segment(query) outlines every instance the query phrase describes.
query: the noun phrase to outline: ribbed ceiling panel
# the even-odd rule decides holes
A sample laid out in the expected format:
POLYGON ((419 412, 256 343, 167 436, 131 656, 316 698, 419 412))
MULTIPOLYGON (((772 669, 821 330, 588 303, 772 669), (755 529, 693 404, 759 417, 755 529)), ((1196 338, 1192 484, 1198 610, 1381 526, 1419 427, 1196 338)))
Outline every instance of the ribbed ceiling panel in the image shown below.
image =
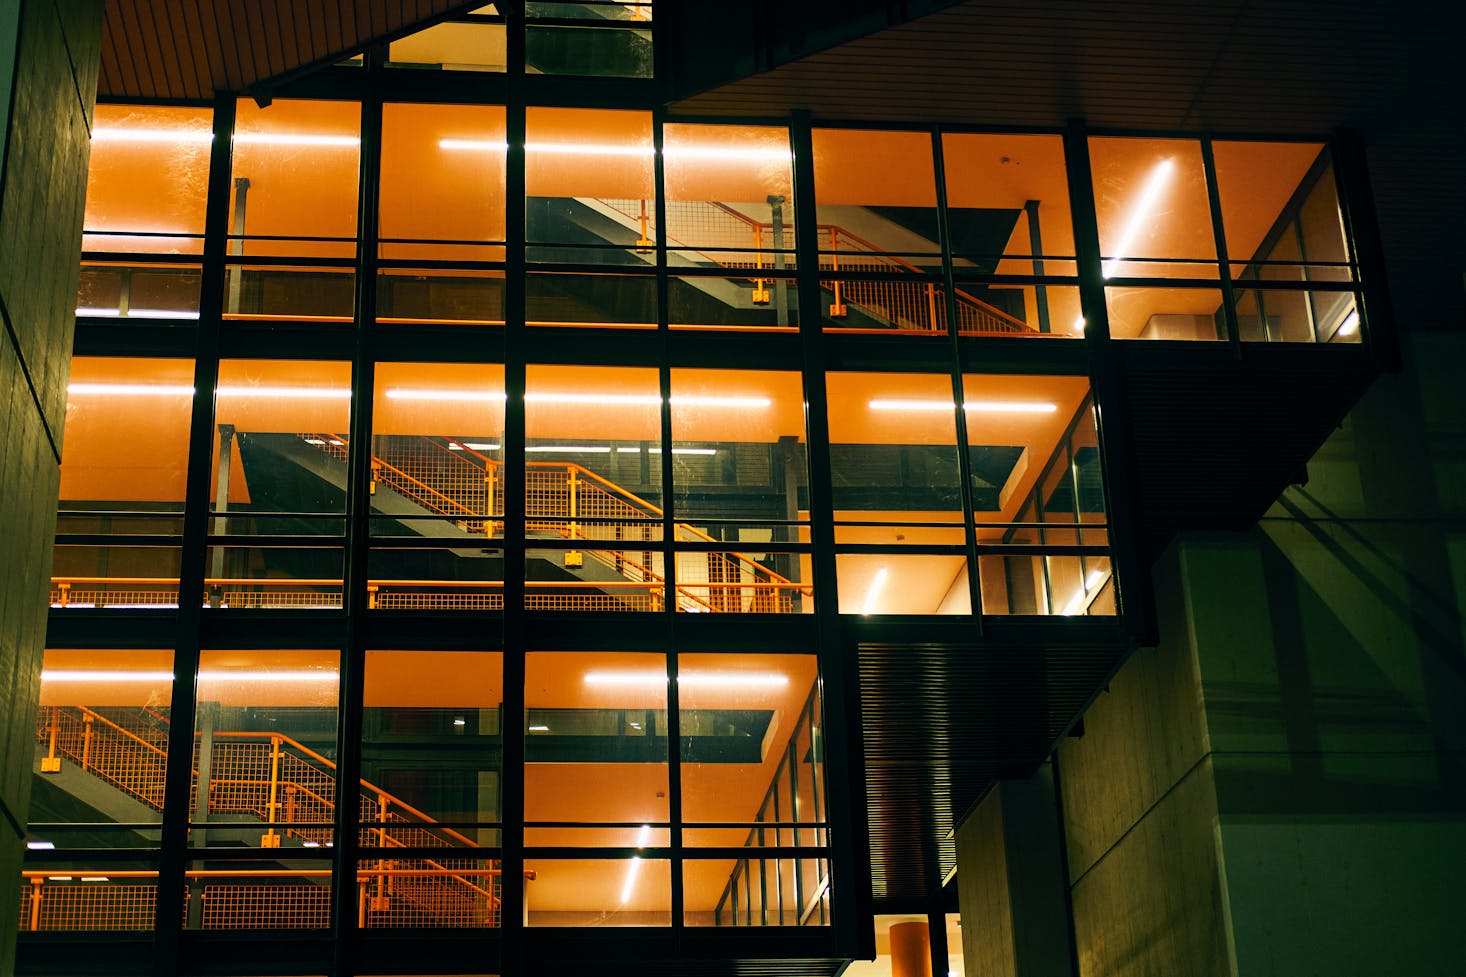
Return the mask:
POLYGON ((1344 0, 1326 5, 1306 0, 1225 0, 1092 2, 1047 0, 1016 4, 995 0, 970 1, 681 101, 678 110, 712 113, 774 113, 807 108, 820 117, 1057 126, 1077 116, 1097 125, 1313 132, 1341 125, 1365 126, 1394 115, 1457 105, 1465 84, 1456 53, 1466 20, 1461 4, 1383 4, 1368 0, 1344 0), (1399 99, 1403 88, 1429 95, 1430 105, 1399 99))
POLYGON ((330 63, 378 39, 402 33, 415 24, 478 5, 455 0, 209 0, 195 4, 179 0, 107 0, 99 88, 100 96, 119 98, 208 99, 217 91, 240 92, 260 83, 314 65, 330 63))
POLYGON ((860 653, 860 680, 874 897, 878 900, 929 899, 955 863, 955 843, 950 836, 958 820, 995 780, 1028 773, 1043 759, 1119 661, 1120 648, 1044 648, 1040 646, 1017 649, 959 649, 863 648, 860 653))

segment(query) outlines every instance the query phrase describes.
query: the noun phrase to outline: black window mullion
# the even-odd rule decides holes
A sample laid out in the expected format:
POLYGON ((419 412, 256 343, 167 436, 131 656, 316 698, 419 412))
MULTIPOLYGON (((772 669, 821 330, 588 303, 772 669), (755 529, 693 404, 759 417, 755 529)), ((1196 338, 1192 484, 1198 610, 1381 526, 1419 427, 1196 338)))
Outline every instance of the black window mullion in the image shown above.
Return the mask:
POLYGON ((200 313, 196 335, 194 383, 178 595, 177 636, 175 640, 168 743, 154 935, 154 973, 171 975, 177 967, 185 895, 184 884, 192 789, 194 732, 205 572, 207 556, 216 388, 220 359, 225 267, 231 189, 232 139, 235 116, 235 99, 222 95, 215 101, 205 220, 205 242, 201 278, 200 313))
POLYGON ((952 261, 952 249, 947 202, 945 173, 941 134, 935 128, 932 133, 932 149, 936 187, 939 240, 941 248, 950 355, 949 371, 954 403, 961 506, 963 510, 969 598, 973 623, 980 640, 983 630, 983 622, 975 524, 975 505, 972 495, 972 480, 969 433, 964 406, 965 395, 963 377, 965 366, 957 316, 956 292, 952 261))
POLYGON ((346 513, 347 533, 342 603, 347 615, 347 635, 340 664, 335 829, 332 882, 339 967, 354 958, 360 893, 356 884, 360 817, 361 751, 364 691, 365 637, 367 628, 370 522, 374 371, 373 345, 377 302, 377 248, 382 120, 382 102, 373 83, 361 105, 356 302, 356 329, 353 348, 346 513))
POLYGON ((504 550, 503 669, 501 808, 501 974, 525 973, 524 808, 526 715, 525 682, 527 639, 524 608, 526 539, 525 408, 526 363, 525 294, 526 255, 525 248, 526 193, 525 176, 525 62, 524 7, 522 0, 509 0, 498 7, 506 18, 506 99, 504 350, 505 371, 504 460, 504 550))

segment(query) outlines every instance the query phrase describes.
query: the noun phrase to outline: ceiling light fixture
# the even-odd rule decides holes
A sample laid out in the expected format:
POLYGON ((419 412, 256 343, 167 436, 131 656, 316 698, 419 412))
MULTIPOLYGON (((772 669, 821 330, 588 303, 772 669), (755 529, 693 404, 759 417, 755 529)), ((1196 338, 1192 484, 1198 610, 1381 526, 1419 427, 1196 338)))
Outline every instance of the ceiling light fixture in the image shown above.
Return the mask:
POLYGON ((1095 591, 1098 586, 1105 581, 1109 574, 1107 570, 1095 569, 1089 572, 1081 589, 1076 592, 1061 612, 1061 616, 1075 616, 1082 610, 1086 597, 1095 591))
MULTIPOLYGON (((702 146, 670 146, 663 149, 665 159, 756 162, 790 162, 793 154, 787 149, 702 146)), ((649 158, 656 156, 654 147, 643 144, 531 143, 524 145, 527 153, 555 155, 621 156, 626 157, 649 158)), ((509 147, 506 141, 457 138, 439 139, 438 147, 443 150, 506 153, 509 147)))
MULTIPOLYGON (((679 674, 678 683, 680 688, 779 688, 787 686, 789 682, 788 676, 780 673, 765 673, 722 671, 718 672, 690 672, 679 674)), ((587 672, 584 677, 585 684, 603 687, 650 687, 667 685, 668 678, 664 672, 653 670, 629 670, 625 671, 597 671, 587 672)))
MULTIPOLYGON (((994 401, 968 401, 963 404, 966 411, 984 413, 1054 413, 1057 409, 1057 404, 1041 402, 994 401)), ((869 402, 869 409, 883 411, 922 412, 936 412, 953 411, 954 405, 951 401, 925 400, 878 399, 869 402)))
MULTIPOLYGON (((102 318, 120 318, 186 320, 197 320, 201 317, 198 311, 139 308, 130 308, 124 316, 120 309, 95 307, 78 307, 75 312, 76 316, 102 318)), ((121 234, 107 236, 127 236, 121 234)))
POLYGON ((872 613, 878 598, 884 588, 888 575, 888 569, 883 566, 878 569, 867 590, 862 606, 861 613, 866 616, 872 613))
MULTIPOLYGON (((230 670, 203 670, 198 673, 199 682, 225 682, 229 681, 274 682, 337 681, 338 673, 333 670, 294 670, 272 671, 230 670)), ((47 669, 42 671, 41 681, 62 683, 83 682, 173 682, 174 674, 170 671, 75 670, 57 670, 47 669)))
POLYGON ((1142 228, 1150 216, 1175 167, 1174 159, 1166 158, 1156 164, 1132 207, 1129 218, 1113 250, 1114 256, 1102 264, 1102 276, 1107 279, 1113 276, 1119 265, 1123 263, 1142 228))
POLYGON ((525 447, 525 453, 570 454, 607 454, 611 452, 611 448, 607 446, 561 445, 538 445, 525 447))
POLYGON ((126 384, 73 382, 68 385, 68 393, 72 395, 125 396, 194 396, 195 388, 191 385, 161 384, 126 384))
POLYGON ((1337 335, 1345 337, 1352 336, 1358 332, 1359 322, 1359 315, 1357 309, 1350 311, 1338 328, 1337 335))

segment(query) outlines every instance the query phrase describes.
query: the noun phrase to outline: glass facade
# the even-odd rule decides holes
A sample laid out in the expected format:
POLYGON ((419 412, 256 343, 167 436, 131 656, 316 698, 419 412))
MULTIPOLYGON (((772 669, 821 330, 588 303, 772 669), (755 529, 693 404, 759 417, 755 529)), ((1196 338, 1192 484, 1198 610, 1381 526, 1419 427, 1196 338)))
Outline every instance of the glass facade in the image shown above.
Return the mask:
POLYGON ((652 74, 650 4, 528 4, 522 46, 492 3, 395 42, 361 68, 338 67, 334 95, 218 103, 216 110, 117 105, 100 108, 89 197, 51 598, 53 633, 42 690, 35 864, 27 864, 25 930, 398 930, 632 927, 659 933, 814 931, 804 956, 841 956, 832 935, 862 883, 851 784, 853 649, 885 633, 982 636, 991 626, 1118 640, 1125 632, 1123 521, 1105 472, 1126 432, 1105 428, 1105 390, 1084 350, 1114 341, 1361 342, 1356 270, 1323 144, 793 125, 663 118, 634 87, 541 105, 503 99, 497 75, 589 76, 628 86, 652 74), (480 105, 445 84, 468 71, 485 84, 480 105), (97 847, 126 853, 103 871, 86 860, 97 847))

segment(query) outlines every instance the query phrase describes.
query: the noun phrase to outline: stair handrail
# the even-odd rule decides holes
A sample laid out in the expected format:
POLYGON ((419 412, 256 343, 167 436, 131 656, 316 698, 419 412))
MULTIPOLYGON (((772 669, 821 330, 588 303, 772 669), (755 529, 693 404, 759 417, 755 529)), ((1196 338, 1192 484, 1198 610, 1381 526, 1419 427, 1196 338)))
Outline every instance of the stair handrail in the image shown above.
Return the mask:
POLYGON ((166 750, 160 748, 103 715, 85 706, 76 706, 78 711, 111 728, 127 738, 135 741, 156 754, 166 757, 166 750))
MULTIPOLYGON (((546 462, 532 461, 526 463, 526 467, 572 471, 589 481, 597 483, 608 493, 628 501, 652 517, 661 518, 666 514, 662 508, 640 497, 621 486, 575 462, 546 462)), ((724 555, 750 567, 757 573, 768 574, 772 582, 798 585, 779 574, 738 553, 730 551, 724 555)), ((678 522, 674 524, 674 530, 691 534, 702 542, 719 543, 715 538, 690 524, 678 522)), ((475 457, 487 466, 502 467, 506 462, 492 458, 466 446, 462 446, 462 451, 454 453, 475 457)))
MULTIPOLYGON (((862 249, 862 253, 908 273, 925 274, 919 267, 894 254, 890 254, 844 227, 836 224, 818 224, 817 231, 832 232, 832 240, 837 242, 842 238, 862 249)), ((961 289, 954 289, 954 296, 961 302, 965 302, 984 314, 990 315, 1019 331, 1029 332, 1034 331, 1028 324, 961 289)), ((740 221, 754 231, 756 241, 764 228, 773 228, 771 223, 758 221, 719 201, 685 201, 685 203, 702 203, 740 221)), ((729 267, 715 255, 710 255, 703 251, 697 251, 718 264, 729 267)), ((668 238, 669 243, 679 244, 681 250, 690 250, 680 243, 668 238)), ((756 246, 756 256, 763 252, 756 246)), ((617 209, 607 201, 602 202, 617 209)), ((754 270, 765 270, 760 266, 754 270)))

